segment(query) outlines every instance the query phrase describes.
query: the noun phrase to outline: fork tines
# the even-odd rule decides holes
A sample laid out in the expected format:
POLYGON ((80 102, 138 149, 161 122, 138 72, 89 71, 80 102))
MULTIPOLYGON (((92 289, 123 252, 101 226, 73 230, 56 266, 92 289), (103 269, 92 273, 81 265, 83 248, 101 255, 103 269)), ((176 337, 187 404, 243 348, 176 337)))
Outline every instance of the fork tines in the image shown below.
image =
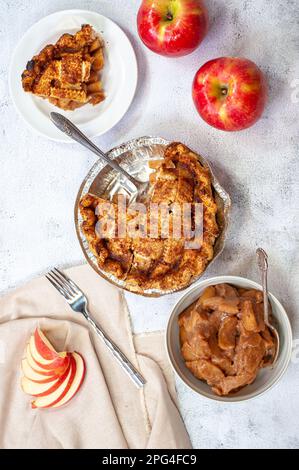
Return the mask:
POLYGON ((69 301, 74 300, 72 299, 82 293, 79 288, 74 282, 58 269, 54 267, 54 269, 48 272, 45 276, 52 285, 69 301))

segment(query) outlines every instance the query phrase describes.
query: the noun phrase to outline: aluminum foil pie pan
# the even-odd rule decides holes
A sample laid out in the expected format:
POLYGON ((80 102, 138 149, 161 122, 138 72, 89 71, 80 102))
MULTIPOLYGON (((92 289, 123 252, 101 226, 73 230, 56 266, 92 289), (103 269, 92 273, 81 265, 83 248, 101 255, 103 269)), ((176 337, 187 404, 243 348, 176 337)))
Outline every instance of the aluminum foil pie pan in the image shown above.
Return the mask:
MULTIPOLYGON (((79 203, 82 197, 90 192, 95 195, 109 200, 121 190, 122 193, 131 191, 126 180, 102 161, 98 160, 93 166, 82 183, 79 190, 76 200, 74 212, 76 230, 79 242, 87 261, 94 270, 109 282, 122 289, 129 290, 126 285, 126 281, 119 279, 112 274, 103 270, 98 266, 96 257, 91 251, 85 237, 80 228, 83 221, 79 209, 79 203)), ((163 158, 165 147, 171 143, 171 142, 159 137, 140 137, 118 146, 109 151, 108 154, 111 159, 116 159, 120 165, 136 178, 142 181, 148 181, 152 171, 147 163, 151 160, 159 160, 163 158)), ((208 264, 206 268, 218 257, 223 250, 227 233, 231 203, 230 197, 220 184, 218 180, 215 176, 207 160, 200 156, 198 156, 200 163, 209 168, 212 176, 212 184, 214 191, 215 200, 218 206, 217 221, 220 232, 218 237, 214 246, 214 255, 212 260, 208 264)), ((157 297, 179 291, 189 286, 169 290, 149 289, 145 289, 142 293, 138 292, 139 295, 157 297)), ((201 275, 193 278, 191 284, 197 281, 203 275, 204 271, 201 275)))

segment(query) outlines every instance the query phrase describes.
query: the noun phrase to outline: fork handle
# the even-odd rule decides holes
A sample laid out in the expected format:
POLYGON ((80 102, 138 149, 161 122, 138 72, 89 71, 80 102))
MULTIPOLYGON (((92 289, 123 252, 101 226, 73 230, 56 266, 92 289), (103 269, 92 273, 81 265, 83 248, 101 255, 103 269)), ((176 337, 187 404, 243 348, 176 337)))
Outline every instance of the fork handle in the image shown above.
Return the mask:
POLYGON ((137 387, 141 388, 145 385, 146 381, 143 377, 128 359, 114 342, 108 337, 99 325, 97 325, 90 315, 86 307, 82 312, 84 316, 98 336, 103 340, 107 347, 115 358, 119 363, 122 368, 128 375, 137 387))
POLYGON ((107 163, 110 167, 118 172, 123 174, 128 180, 132 182, 137 189, 139 188, 140 182, 138 181, 123 168, 115 161, 110 159, 106 153, 105 153, 99 148, 72 122, 60 113, 54 112, 50 112, 50 118, 57 128, 74 140, 95 154, 107 163))

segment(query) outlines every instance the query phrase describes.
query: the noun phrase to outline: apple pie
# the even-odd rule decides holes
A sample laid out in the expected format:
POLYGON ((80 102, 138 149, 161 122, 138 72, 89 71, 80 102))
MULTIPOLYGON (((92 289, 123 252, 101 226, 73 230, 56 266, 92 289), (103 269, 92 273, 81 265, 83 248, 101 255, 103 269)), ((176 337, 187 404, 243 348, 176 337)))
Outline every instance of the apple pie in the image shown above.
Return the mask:
POLYGON ((46 99, 51 103, 65 110, 73 110, 88 103, 95 105, 103 101, 105 97, 100 78, 100 72, 103 68, 104 64, 104 43, 101 37, 93 30, 91 25, 82 25, 81 30, 77 32, 73 35, 69 34, 63 34, 55 44, 44 47, 40 53, 32 58, 27 64, 26 69, 22 74, 22 84, 24 91, 46 99))
POLYGON ((150 187, 145 205, 146 210, 142 212, 132 204, 123 209, 122 199, 118 195, 118 201, 109 202, 92 194, 87 194, 80 200, 80 210, 83 221, 81 229, 97 261, 99 268, 123 281, 123 286, 130 291, 141 293, 146 290, 165 291, 182 289, 190 284, 193 278, 199 276, 213 257, 213 247, 219 232, 217 221, 217 209, 209 169, 201 164, 196 154, 180 143, 173 143, 166 147, 163 158, 159 161, 155 161, 155 168, 150 178, 150 187), (196 205, 201 208, 200 218, 201 230, 195 231, 196 205), (185 206, 190 209, 189 218, 177 216, 184 214, 185 206), (121 234, 118 229, 125 224, 127 230, 121 234), (114 220, 118 221, 117 228, 114 220))
POLYGON ((272 364, 276 353, 277 344, 269 328, 265 325, 264 318, 263 293, 257 290, 237 288, 228 284, 220 284, 207 287, 197 301, 180 314, 179 319, 181 350, 186 366, 195 377, 206 382, 217 395, 224 396, 234 393, 254 381, 260 369, 272 364))

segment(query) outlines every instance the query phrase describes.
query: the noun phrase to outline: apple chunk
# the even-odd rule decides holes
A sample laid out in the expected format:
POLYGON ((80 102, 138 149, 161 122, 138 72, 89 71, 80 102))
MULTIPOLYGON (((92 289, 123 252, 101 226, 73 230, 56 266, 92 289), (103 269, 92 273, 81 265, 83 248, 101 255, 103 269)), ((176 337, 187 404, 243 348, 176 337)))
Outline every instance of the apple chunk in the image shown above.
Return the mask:
POLYGON ((68 373, 64 380, 54 391, 49 394, 45 396, 39 397, 32 401, 31 406, 33 408, 48 408, 52 407, 66 396, 74 381, 76 373, 77 368, 75 358, 71 354, 71 359, 70 366, 68 370, 68 373))

